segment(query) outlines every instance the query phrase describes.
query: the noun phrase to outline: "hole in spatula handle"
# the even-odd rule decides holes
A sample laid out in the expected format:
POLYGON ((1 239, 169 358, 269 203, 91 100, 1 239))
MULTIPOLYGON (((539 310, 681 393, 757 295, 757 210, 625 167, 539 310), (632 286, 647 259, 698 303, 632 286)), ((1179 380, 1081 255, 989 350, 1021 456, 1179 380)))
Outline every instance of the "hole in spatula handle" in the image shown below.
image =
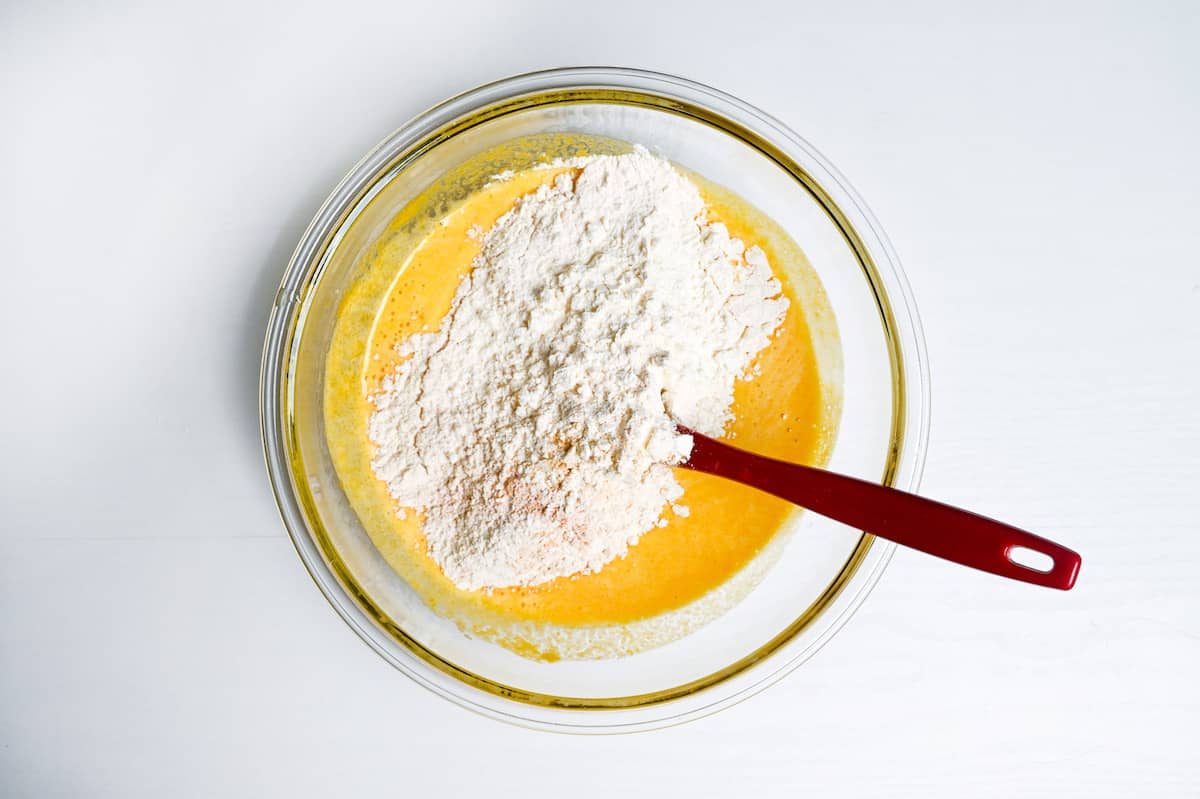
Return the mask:
POLYGON ((1008 549, 1006 554, 1010 562, 1016 565, 1044 574, 1050 573, 1056 564, 1052 555, 1022 546, 1015 546, 1008 549))

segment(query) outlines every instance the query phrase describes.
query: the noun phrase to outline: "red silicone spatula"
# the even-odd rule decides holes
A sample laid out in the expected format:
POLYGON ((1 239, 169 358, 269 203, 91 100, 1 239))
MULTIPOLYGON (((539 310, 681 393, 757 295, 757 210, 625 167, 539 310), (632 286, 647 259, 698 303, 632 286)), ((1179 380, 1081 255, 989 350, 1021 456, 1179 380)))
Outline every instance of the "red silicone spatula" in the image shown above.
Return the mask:
POLYGON ((789 501, 827 517, 897 543, 960 564, 1031 584, 1065 590, 1073 587, 1081 564, 1080 555, 1064 546, 1000 522, 892 488, 808 466, 789 463, 752 454, 678 426, 680 432, 694 437, 693 451, 683 467, 736 481, 789 501), (1049 557, 1051 566, 1044 570, 1018 563, 1012 556, 1023 549, 1049 557))

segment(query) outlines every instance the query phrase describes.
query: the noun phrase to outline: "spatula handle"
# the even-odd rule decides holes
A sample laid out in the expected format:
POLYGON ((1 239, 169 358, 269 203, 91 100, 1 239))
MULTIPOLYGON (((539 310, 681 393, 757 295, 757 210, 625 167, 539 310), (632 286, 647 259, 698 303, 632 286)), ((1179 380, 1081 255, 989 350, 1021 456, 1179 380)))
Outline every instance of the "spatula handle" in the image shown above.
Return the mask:
POLYGON ((731 479, 792 502, 814 512, 897 543, 954 562, 1016 580, 1067 591, 1074 585, 1081 563, 1080 555, 1068 548, 996 520, 881 485, 819 469, 758 456, 681 428, 695 437, 693 451, 685 467, 731 479), (1012 557, 1023 548, 1051 558, 1046 571, 1020 564, 1012 557))

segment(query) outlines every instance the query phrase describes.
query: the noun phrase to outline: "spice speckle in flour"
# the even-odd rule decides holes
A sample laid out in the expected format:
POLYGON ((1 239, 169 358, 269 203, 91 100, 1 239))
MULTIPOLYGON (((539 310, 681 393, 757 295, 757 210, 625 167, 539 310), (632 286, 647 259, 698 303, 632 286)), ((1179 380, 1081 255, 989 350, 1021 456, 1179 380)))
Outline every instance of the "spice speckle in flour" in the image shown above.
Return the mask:
POLYGON ((399 344, 401 361, 375 394, 367 430, 374 449, 370 466, 399 506, 420 512, 429 554, 458 588, 470 590, 539 585, 558 577, 596 572, 625 553, 646 532, 690 511, 671 467, 690 453, 691 439, 675 433, 675 420, 706 434, 721 435, 731 420, 735 381, 752 377, 752 365, 788 312, 788 303, 762 249, 746 246, 720 223, 707 220, 704 200, 695 184, 667 162, 639 148, 628 154, 574 159, 554 179, 525 195, 487 230, 472 227, 469 234, 482 245, 439 327, 409 336, 399 344))

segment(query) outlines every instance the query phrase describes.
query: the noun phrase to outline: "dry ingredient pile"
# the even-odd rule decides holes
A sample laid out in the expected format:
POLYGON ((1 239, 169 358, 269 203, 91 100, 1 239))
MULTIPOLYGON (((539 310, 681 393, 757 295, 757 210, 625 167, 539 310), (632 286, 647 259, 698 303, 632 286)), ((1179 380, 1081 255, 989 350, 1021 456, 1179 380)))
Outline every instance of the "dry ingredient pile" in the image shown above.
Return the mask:
POLYGON ((626 553, 642 534, 664 524, 668 504, 677 515, 688 514, 670 467, 690 455, 692 439, 675 432, 675 420, 705 434, 720 435, 729 421, 735 380, 750 378, 751 362, 783 320, 788 304, 762 250, 731 237, 724 224, 706 221, 704 202, 696 186, 669 163, 639 148, 627 155, 587 157, 555 165, 572 167, 519 201, 482 236, 481 248, 438 331, 414 335, 400 344, 402 361, 375 397, 368 433, 376 449, 371 466, 400 506, 422 513, 429 553, 456 586, 468 590, 535 585, 561 576, 593 572, 626 553))

